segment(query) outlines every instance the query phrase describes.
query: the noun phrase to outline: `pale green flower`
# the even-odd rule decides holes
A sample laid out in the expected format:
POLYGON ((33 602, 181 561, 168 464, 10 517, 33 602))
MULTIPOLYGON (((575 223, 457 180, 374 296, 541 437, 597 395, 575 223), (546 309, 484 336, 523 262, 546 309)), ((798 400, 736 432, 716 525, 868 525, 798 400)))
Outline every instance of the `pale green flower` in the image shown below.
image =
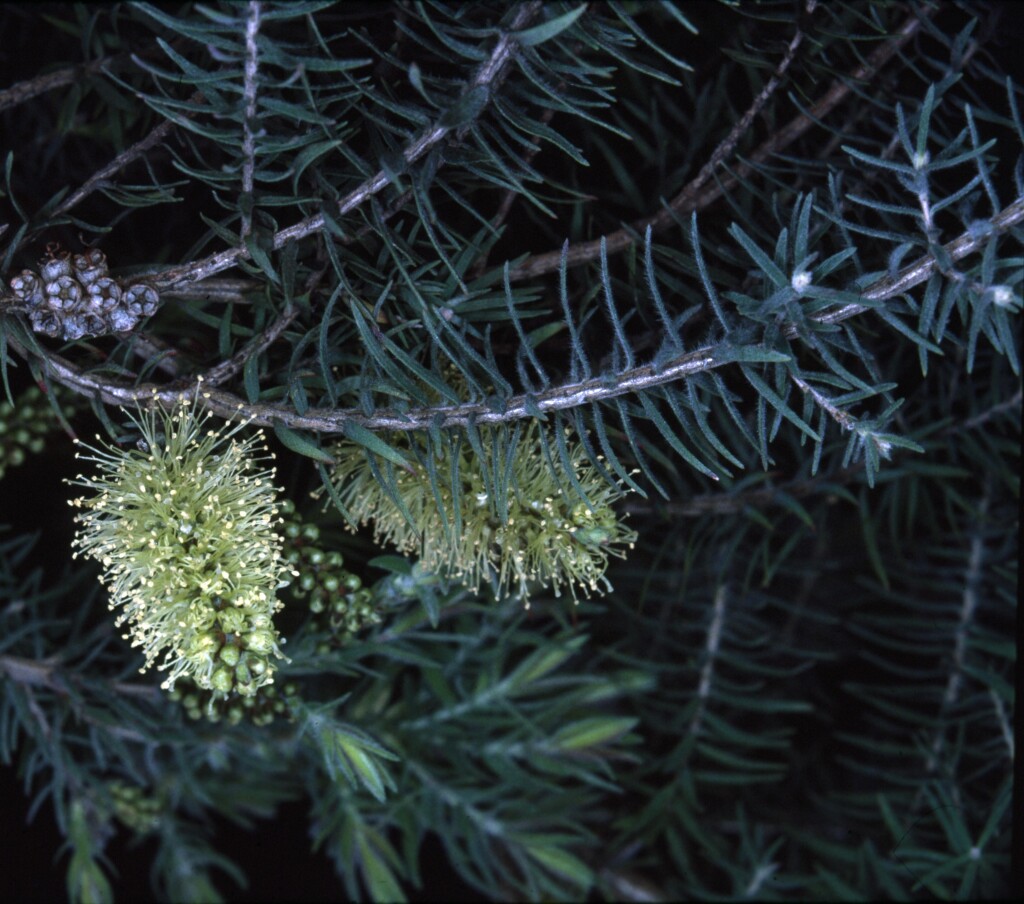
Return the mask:
POLYGON ((116 624, 127 624, 132 645, 142 647, 147 664, 169 672, 163 686, 171 689, 179 676, 189 675, 199 687, 225 695, 234 690, 247 696, 273 681, 275 659, 283 658, 271 616, 283 605, 276 600, 276 590, 287 584, 290 571, 283 557, 273 468, 264 464, 270 458, 261 431, 239 439, 243 425, 209 428, 209 414, 196 414, 195 405, 183 399, 171 414, 161 410, 131 418, 143 435, 136 449, 92 448, 77 457, 96 463, 99 476, 70 481, 93 492, 70 503, 81 510, 75 547, 102 565, 101 581, 110 593, 110 608, 122 610, 116 624))
MULTIPOLYGON (((591 464, 580 444, 568 443, 570 463, 577 483, 583 488, 590 505, 580 502, 566 473, 556 479, 543 453, 539 427, 534 421, 525 430, 509 465, 507 519, 500 518, 482 477, 485 468, 494 473, 494 456, 509 441, 504 428, 479 430, 484 459, 480 460, 467 441, 459 444, 458 485, 452 486, 450 464, 435 462, 440 500, 445 515, 442 519, 426 466, 414 461, 411 471, 396 469, 395 486, 411 519, 406 518, 374 476, 361 446, 345 440, 331 448, 336 462, 332 480, 342 503, 359 523, 373 522, 376 541, 393 543, 403 553, 419 556, 421 567, 431 572, 447 575, 474 587, 493 576, 500 595, 514 589, 527 599, 529 583, 551 588, 556 596, 567 586, 575 598, 577 586, 587 593, 612 587, 605 576, 609 555, 623 558, 636 539, 636 533, 623 525, 612 506, 625 493, 621 486, 608 483, 591 464)), ((409 442, 402 433, 389 439, 400 452, 409 442)))

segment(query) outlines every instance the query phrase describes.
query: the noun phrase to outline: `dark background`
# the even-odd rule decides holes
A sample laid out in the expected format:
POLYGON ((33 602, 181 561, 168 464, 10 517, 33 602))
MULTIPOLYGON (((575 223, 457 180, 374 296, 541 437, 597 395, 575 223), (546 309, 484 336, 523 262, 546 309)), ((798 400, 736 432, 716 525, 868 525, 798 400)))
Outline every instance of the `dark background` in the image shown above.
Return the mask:
MULTIPOLYGON (((347 901, 331 860, 324 854, 311 854, 308 803, 282 805, 274 819, 261 822, 250 832, 222 820, 215 827, 216 847, 240 866, 249 879, 248 889, 239 889, 229 878, 214 874, 222 896, 236 902, 347 901)), ((0 900, 32 902, 66 901, 67 854, 49 800, 28 820, 34 789, 27 792, 14 764, 0 764, 0 900)), ((0 524, 16 523, 18 533, 39 531, 42 538, 33 559, 45 569, 66 562, 71 524, 60 478, 70 476, 73 465, 61 449, 52 448, 20 468, 12 469, 0 483, 0 524), (54 492, 39 494, 36 489, 43 484, 54 492)), ((59 4, 20 5, 0 5, 0 33, 6 38, 0 48, 0 87, 6 87, 40 70, 47 59, 74 58, 65 45, 57 48, 38 43, 45 37, 38 29, 25 27, 32 18, 59 4)), ((121 827, 106 851, 116 901, 153 901, 148 872, 157 845, 154 840, 135 842, 128 831, 121 827)), ((480 898, 452 872, 441 844, 430 838, 420 853, 424 887, 412 900, 472 901, 480 898)), ((1007 70, 1020 76, 1019 49, 1024 42, 1024 5, 1006 4, 999 25, 1000 36, 992 50, 1007 59, 1007 70)), ((62 447, 62 436, 53 442, 62 447)))
MULTIPOLYGON (((258 823, 252 832, 221 820, 214 831, 218 850, 232 859, 249 878, 249 889, 239 889, 230 878, 213 875, 223 898, 233 902, 340 902, 349 900, 327 854, 312 854, 307 803, 303 802, 281 806, 275 819, 258 823)), ((51 805, 46 801, 29 823, 30 800, 13 767, 1 767, 0 780, 0 901, 49 902, 68 900, 65 882, 68 853, 59 853, 64 841, 57 829, 51 805)), ((133 842, 128 831, 121 828, 105 853, 118 872, 109 876, 117 903, 155 901, 149 880, 149 866, 156 852, 156 841, 133 842)), ((424 888, 409 897, 414 901, 475 901, 481 899, 451 871, 441 842, 431 837, 423 847, 420 859, 424 888)))

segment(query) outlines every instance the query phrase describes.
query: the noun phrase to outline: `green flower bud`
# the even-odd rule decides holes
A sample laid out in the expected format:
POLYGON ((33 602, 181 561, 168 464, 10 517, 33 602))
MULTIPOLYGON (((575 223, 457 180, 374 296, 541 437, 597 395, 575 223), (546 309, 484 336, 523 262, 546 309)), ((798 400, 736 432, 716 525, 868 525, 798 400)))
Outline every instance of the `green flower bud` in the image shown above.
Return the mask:
POLYGON ((215 670, 210 681, 212 688, 222 693, 226 694, 232 689, 233 681, 233 675, 231 670, 226 667, 221 667, 215 670))
POLYGON ((158 798, 149 795, 140 787, 116 781, 110 783, 107 787, 110 797, 114 816, 129 829, 141 835, 145 835, 158 827, 160 814, 163 804, 158 798))
POLYGON ((237 664, 240 654, 239 649, 233 645, 226 645, 220 650, 219 657, 226 665, 233 667, 237 664))
POLYGON ((246 646, 250 651, 258 653, 265 653, 269 652, 274 648, 275 642, 275 637, 271 632, 263 630, 250 632, 246 637, 246 646))
POLYGON ((212 631, 206 631, 189 638, 182 643, 182 655, 190 659, 202 659, 211 657, 220 644, 219 640, 212 631))

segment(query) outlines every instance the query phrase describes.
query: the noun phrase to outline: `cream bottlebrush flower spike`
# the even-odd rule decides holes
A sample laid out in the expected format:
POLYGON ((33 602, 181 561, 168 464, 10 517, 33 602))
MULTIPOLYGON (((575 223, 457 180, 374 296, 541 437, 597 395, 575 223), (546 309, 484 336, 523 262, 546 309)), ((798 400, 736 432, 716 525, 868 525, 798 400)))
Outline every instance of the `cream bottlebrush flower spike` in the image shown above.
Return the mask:
POLYGON ((197 415, 195 404, 182 399, 173 412, 158 411, 131 418, 143 435, 136 449, 86 447, 91 454, 77 456, 97 464, 99 476, 68 481, 94 492, 70 502, 83 511, 75 517, 80 526, 73 545, 102 564, 101 582, 109 589, 111 609, 122 609, 116 624, 128 623, 133 646, 142 646, 148 669, 164 654, 158 667, 169 672, 163 686, 170 690, 177 678, 187 674, 201 687, 223 697, 233 690, 248 697, 272 681, 276 658, 283 658, 271 616, 283 605, 275 599, 277 589, 288 584, 291 572, 283 557, 273 468, 264 464, 269 457, 261 431, 241 440, 236 438, 244 424, 212 430, 207 413, 197 415))
MULTIPOLYGON (((457 578, 473 588, 494 574, 500 595, 514 588, 528 601, 528 582, 551 587, 557 597, 566 585, 575 599, 577 586, 588 592, 612 588, 605 575, 609 554, 624 559, 626 547, 632 548, 637 533, 623 526, 612 506, 625 493, 620 485, 610 485, 587 460, 581 445, 568 442, 570 460, 575 477, 592 505, 569 498, 571 482, 563 473, 560 487, 545 459, 538 425, 532 421, 518 443, 511 462, 506 521, 499 519, 481 476, 486 468, 492 473, 495 450, 509 443, 505 428, 479 430, 484 459, 480 462, 467 441, 459 445, 459 486, 452 487, 450 464, 438 461, 435 469, 448 528, 442 523, 426 466, 414 461, 412 471, 396 471, 396 488, 411 518, 407 520, 371 472, 363 447, 345 440, 331 449, 337 463, 332 476, 340 500, 359 523, 374 522, 375 540, 391 542, 405 554, 419 555, 423 569, 457 578)), ((399 451, 406 451, 409 439, 403 434, 390 439, 399 451)))

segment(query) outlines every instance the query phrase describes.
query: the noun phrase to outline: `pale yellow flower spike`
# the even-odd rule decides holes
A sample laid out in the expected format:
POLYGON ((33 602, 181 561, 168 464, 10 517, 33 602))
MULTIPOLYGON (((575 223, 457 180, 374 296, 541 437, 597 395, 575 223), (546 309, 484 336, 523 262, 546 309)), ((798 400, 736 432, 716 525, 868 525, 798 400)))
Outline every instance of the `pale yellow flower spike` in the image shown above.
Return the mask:
POLYGON ((116 623, 127 623, 132 645, 142 647, 146 669, 154 665, 168 673, 163 687, 170 689, 183 674, 219 697, 234 691, 247 696, 273 681, 276 660, 284 658, 270 618, 278 607, 275 591, 289 582, 290 571, 283 559, 273 467, 266 467, 262 432, 236 439, 244 425, 227 425, 219 430, 206 427, 210 417, 183 396, 170 414, 159 409, 132 419, 143 436, 135 448, 122 449, 106 444, 77 456, 96 465, 97 476, 69 481, 93 493, 71 500, 79 527, 73 546, 102 565, 101 583, 109 590, 111 608, 121 610, 116 623))

